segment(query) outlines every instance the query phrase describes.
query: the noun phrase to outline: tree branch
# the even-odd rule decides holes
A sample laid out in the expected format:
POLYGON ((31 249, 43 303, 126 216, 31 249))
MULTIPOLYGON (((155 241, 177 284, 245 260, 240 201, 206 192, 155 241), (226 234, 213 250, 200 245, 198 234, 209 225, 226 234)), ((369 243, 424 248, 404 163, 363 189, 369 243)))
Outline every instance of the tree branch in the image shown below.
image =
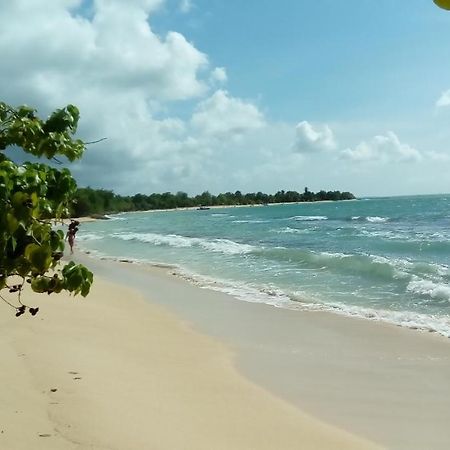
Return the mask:
POLYGON ((84 142, 84 146, 85 145, 95 144, 101 142, 108 139, 106 138, 108 137, 103 137, 103 138, 93 141, 88 142, 84 142))

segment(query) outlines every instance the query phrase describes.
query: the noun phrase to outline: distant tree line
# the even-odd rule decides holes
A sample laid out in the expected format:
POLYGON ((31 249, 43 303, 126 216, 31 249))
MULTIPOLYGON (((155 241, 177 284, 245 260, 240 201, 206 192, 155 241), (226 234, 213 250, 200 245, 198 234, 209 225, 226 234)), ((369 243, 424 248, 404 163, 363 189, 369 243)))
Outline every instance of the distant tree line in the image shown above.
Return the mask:
POLYGON ((109 190, 86 188, 78 188, 73 206, 73 216, 82 216, 122 212, 191 207, 209 206, 258 205, 280 203, 328 201, 349 200, 356 198, 351 192, 329 191, 322 190, 315 193, 306 188, 303 193, 282 190, 272 194, 266 194, 261 192, 244 194, 240 191, 221 193, 217 195, 213 195, 207 191, 193 197, 184 192, 178 192, 174 194, 167 192, 161 194, 155 193, 148 195, 139 193, 132 196, 120 196, 109 190))

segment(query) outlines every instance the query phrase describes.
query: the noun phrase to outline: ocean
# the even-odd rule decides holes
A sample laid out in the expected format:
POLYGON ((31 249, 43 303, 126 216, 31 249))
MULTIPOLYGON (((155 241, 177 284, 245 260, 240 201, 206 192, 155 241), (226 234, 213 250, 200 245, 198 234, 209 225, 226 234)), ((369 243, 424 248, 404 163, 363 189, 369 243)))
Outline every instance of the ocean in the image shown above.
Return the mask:
POLYGON ((411 328, 436 332, 450 338, 450 195, 442 195, 359 199, 355 201, 310 203, 175 211, 127 213, 111 216, 111 220, 83 223, 77 236, 78 249, 89 251, 93 256, 170 266, 173 273, 201 286, 226 292, 241 300, 264 303, 283 308, 315 311, 321 310, 373 320, 383 321, 411 328))

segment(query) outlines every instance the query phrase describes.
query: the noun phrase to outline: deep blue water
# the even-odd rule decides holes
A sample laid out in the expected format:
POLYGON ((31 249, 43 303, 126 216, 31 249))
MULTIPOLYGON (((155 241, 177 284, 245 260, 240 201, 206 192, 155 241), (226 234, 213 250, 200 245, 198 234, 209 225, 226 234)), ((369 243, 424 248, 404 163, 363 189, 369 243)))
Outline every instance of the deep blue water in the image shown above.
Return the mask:
POLYGON ((111 220, 82 224, 79 235, 79 245, 99 255, 174 265, 180 274, 200 284, 228 292, 243 300, 269 303, 280 307, 307 309, 326 309, 339 313, 392 322, 406 326, 432 330, 450 337, 450 199, 450 195, 363 199, 359 201, 280 205, 218 209, 124 214, 116 216, 111 220))

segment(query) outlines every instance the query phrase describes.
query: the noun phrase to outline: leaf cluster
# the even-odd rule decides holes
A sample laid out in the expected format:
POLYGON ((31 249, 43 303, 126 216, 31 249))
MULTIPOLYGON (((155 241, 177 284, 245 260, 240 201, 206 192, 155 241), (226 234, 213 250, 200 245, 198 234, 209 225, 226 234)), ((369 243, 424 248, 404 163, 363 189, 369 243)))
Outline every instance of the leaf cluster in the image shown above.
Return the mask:
MULTIPOLYGON (((92 273, 82 265, 71 262, 61 268, 61 260, 64 250, 64 232, 60 229, 54 229, 51 221, 67 217, 72 200, 77 190, 76 183, 67 168, 59 170, 42 163, 25 163, 19 166, 0 152, 0 292, 4 289, 9 289, 9 293, 17 292, 20 306, 15 307, 17 316, 22 315, 27 307, 22 304, 20 296, 26 284, 30 284, 33 291, 46 294, 58 293, 65 290, 75 294, 87 295, 93 280, 92 273), (20 284, 11 285, 12 279, 21 279, 20 284)), ((72 105, 56 111, 45 121, 39 119, 33 109, 23 106, 16 109, 0 102, 0 151, 10 146, 19 146, 26 152, 35 156, 53 158, 57 155, 65 156, 71 161, 82 156, 84 149, 83 142, 72 137, 76 131, 79 117, 78 109, 72 105)), ((37 313, 37 308, 28 308, 32 316, 37 313)))
POLYGON ((52 113, 45 122, 38 117, 35 110, 27 106, 21 106, 15 109, 0 101, 0 152, 10 146, 20 147, 26 152, 38 157, 44 156, 50 159, 58 155, 64 156, 70 161, 74 161, 82 156, 85 146, 82 140, 72 138, 77 129, 79 117, 79 111, 73 104, 52 113))

